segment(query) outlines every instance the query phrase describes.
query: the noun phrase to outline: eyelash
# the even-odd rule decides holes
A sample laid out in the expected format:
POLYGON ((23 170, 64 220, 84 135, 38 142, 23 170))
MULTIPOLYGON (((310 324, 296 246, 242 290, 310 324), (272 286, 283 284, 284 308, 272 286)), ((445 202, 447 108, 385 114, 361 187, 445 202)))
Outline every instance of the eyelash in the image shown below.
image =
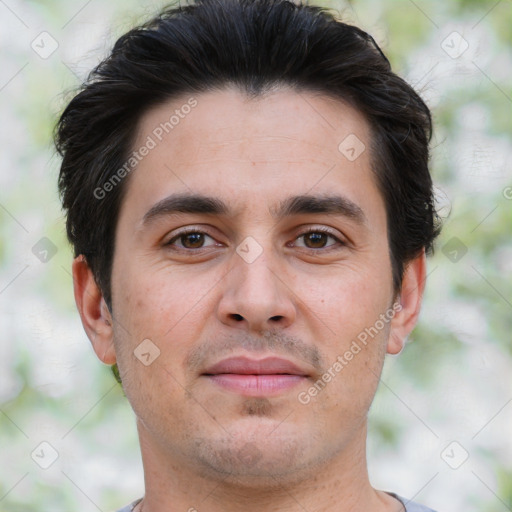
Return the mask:
MULTIPOLYGON (((327 235, 334 239, 340 246, 345 246, 348 244, 341 240, 328 229, 320 227, 312 227, 301 233, 295 238, 295 240, 311 233, 322 233, 327 235)), ((167 247, 172 247, 175 241, 189 234, 202 234, 208 236, 213 239, 213 237, 206 232, 199 230, 200 229, 189 228, 177 234, 163 245, 167 247)), ((317 252, 321 250, 327 251, 333 248, 336 244, 333 245, 316 249, 314 248, 301 247, 301 249, 317 252)), ((188 252, 197 252, 208 247, 202 247, 194 249, 178 247, 173 250, 188 252)))

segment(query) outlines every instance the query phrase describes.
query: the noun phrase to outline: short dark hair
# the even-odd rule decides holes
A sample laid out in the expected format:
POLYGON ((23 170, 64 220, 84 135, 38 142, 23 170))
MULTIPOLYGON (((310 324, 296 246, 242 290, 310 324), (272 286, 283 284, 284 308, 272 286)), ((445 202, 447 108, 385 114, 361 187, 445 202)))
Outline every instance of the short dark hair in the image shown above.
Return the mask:
POLYGON ((401 78, 392 72, 389 62, 371 36, 357 27, 343 23, 325 8, 296 3, 286 0, 199 0, 193 4, 165 9, 157 17, 118 38, 110 55, 95 68, 61 115, 55 130, 55 146, 63 158, 59 178, 59 189, 67 216, 67 234, 76 255, 84 255, 111 311, 111 275, 117 219, 127 179, 112 188, 107 197, 98 199, 96 191, 102 188, 123 165, 130 153, 138 121, 149 108, 181 95, 217 90, 233 85, 253 99, 278 86, 286 86, 298 91, 318 92, 347 102, 363 114, 370 126, 372 135, 371 149, 372 167, 386 206, 389 246, 395 292, 400 289, 405 264, 424 250, 429 253, 441 226, 435 209, 432 182, 428 166, 432 123, 430 111, 418 94, 401 78))

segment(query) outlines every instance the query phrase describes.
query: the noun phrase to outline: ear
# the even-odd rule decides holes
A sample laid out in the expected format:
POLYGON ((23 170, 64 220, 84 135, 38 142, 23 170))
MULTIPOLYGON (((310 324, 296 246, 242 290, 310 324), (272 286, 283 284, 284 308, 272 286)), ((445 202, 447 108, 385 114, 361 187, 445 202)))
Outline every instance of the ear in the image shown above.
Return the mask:
POLYGON ((419 315, 426 277, 426 261, 425 250, 422 253, 408 263, 405 269, 401 289, 395 300, 393 308, 396 313, 391 322, 390 333, 387 346, 387 353, 392 354, 398 354, 402 349, 405 343, 407 337, 414 327, 417 321, 419 315))
POLYGON ((81 255, 73 260, 72 269, 75 301, 80 315, 83 326, 96 354, 100 360, 106 364, 111 365, 116 362, 116 357, 113 340, 113 324, 112 317, 108 309, 100 289, 96 283, 94 276, 86 261, 85 257, 81 255))

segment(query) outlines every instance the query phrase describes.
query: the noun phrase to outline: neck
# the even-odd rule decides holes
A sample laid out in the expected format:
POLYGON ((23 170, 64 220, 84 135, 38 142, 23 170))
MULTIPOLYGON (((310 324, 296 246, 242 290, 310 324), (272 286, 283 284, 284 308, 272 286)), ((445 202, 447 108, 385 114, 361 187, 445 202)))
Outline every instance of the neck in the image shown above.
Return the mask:
POLYGON ((371 510, 377 512, 404 510, 397 507, 397 501, 386 493, 373 489, 369 482, 366 463, 366 424, 341 452, 300 474, 282 476, 269 475, 258 482, 253 476, 249 483, 225 474, 215 475, 210 468, 194 467, 186 457, 171 456, 155 444, 148 432, 139 422, 138 426, 144 470, 146 495, 134 512, 165 512, 181 510, 192 512, 203 510, 210 512, 239 512, 240 508, 246 512, 302 512, 309 509, 318 512, 361 512, 371 510))

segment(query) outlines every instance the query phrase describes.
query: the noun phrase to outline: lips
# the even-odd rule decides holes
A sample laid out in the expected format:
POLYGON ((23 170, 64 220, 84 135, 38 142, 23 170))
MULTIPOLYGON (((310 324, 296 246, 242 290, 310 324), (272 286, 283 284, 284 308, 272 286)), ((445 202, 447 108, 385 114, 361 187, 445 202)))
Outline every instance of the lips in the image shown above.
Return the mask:
POLYGON ((259 360, 250 359, 245 357, 235 357, 226 359, 219 362, 208 368, 204 373, 208 375, 225 374, 258 375, 271 375, 282 374, 307 376, 307 373, 291 362, 285 359, 274 357, 270 357, 259 360))
POLYGON ((223 360, 208 368, 203 374, 213 383, 227 390, 247 396, 272 396, 280 394, 294 387, 308 378, 308 373, 300 368, 289 360, 276 357, 270 357, 259 360, 252 359, 245 357, 236 357, 223 360))

